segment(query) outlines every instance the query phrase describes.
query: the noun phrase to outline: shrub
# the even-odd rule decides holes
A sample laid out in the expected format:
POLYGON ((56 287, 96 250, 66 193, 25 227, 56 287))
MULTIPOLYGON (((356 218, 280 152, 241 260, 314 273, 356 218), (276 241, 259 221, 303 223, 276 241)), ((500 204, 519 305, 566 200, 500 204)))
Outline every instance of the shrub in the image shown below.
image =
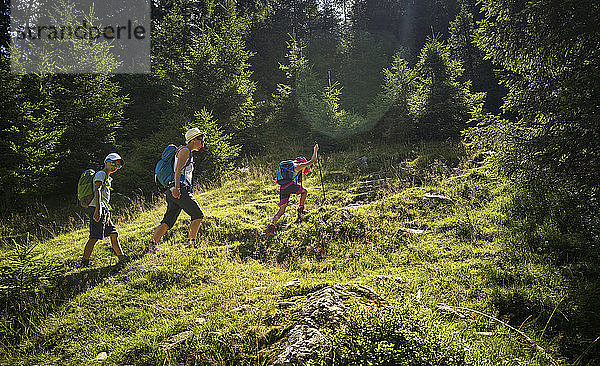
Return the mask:
POLYGON ((331 347, 321 355, 320 363, 347 365, 419 365, 467 365, 464 352, 447 346, 435 335, 427 333, 425 328, 420 327, 417 320, 407 307, 380 307, 373 303, 369 306, 359 306, 352 310, 346 324, 335 333, 331 340, 331 347))

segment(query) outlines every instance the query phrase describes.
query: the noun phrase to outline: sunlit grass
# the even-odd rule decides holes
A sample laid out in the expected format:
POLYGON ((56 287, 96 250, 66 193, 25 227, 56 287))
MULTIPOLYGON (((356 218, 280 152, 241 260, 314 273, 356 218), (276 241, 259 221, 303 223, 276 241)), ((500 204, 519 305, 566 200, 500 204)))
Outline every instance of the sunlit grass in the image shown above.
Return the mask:
MULTIPOLYGON (((565 293, 567 274, 577 263, 559 266, 513 242, 519 236, 510 231, 510 218, 504 209, 511 192, 510 185, 478 168, 472 171, 459 146, 436 145, 355 149, 328 155, 322 167, 326 194, 324 203, 318 174, 313 174, 304 181, 310 192, 307 207, 314 211, 304 222, 295 224, 295 210, 291 205, 281 221, 282 230, 271 238, 261 233, 277 209, 278 188, 274 183, 275 157, 255 158, 224 178, 220 185, 200 188, 194 194, 206 216, 199 235, 200 249, 185 249, 189 218, 184 214, 161 242, 157 254, 139 257, 155 226, 159 224, 166 207, 161 201, 153 208, 120 218, 116 223, 125 252, 135 259, 120 269, 111 266, 117 263, 107 239, 95 245, 92 269, 75 270, 89 231, 84 227, 38 243, 39 256, 58 268, 58 273, 84 285, 57 298, 43 292, 36 294, 21 328, 4 318, 2 332, 12 341, 1 344, 4 361, 69 365, 92 364, 101 352, 109 354, 104 364, 266 364, 271 356, 263 351, 298 320, 303 301, 299 295, 291 298, 298 305, 282 309, 276 304, 282 300, 281 285, 296 277, 307 289, 316 284, 357 283, 369 285, 390 303, 404 304, 411 314, 410 324, 435 335, 436 340, 463 352, 473 363, 545 365, 547 360, 510 330, 486 319, 469 316, 462 318, 442 314, 435 309, 439 303, 479 310, 518 327, 556 356, 562 354, 560 336, 569 330, 563 318, 578 319, 575 310, 583 296, 557 305, 565 293), (373 202, 356 201, 358 182, 384 176, 390 177, 386 186, 378 189, 373 202), (194 335, 172 350, 162 349, 159 343, 186 330, 194 335), (430 164, 435 161, 451 161, 460 157, 452 176, 430 164), (424 191, 451 196, 453 204, 423 198, 424 191), (373 157, 367 168, 355 161, 362 155, 373 157), (411 163, 408 171, 398 171, 398 164, 407 158, 411 163), (403 234, 400 229, 422 229, 422 234, 403 234), (556 307, 551 323, 542 337, 542 331, 556 307), (51 299, 50 305, 41 306, 43 299, 51 299)), ((7 266, 12 254, 9 247, 0 256, 1 265, 7 266)), ((588 280, 590 296, 598 292, 598 286, 588 280)))

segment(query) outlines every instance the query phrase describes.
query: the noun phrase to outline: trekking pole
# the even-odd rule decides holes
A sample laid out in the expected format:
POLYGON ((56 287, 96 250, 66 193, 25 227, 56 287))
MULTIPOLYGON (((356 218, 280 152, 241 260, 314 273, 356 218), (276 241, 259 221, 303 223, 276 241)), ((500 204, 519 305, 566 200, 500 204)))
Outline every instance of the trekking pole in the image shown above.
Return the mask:
MULTIPOLYGON (((318 162, 318 163, 320 178, 322 188, 323 198, 323 203, 326 200, 324 187, 322 177, 322 163, 319 159, 318 162)), ((316 142, 315 143, 316 145, 316 142)))

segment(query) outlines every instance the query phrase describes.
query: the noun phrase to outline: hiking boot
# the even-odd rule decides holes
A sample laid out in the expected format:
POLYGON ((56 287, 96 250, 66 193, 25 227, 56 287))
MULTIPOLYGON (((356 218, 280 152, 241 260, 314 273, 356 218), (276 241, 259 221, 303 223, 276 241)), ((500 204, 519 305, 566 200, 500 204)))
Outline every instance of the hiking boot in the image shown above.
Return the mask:
POLYGON ((197 248, 197 244, 195 239, 188 239, 187 248, 197 248))
POLYGON ((144 251, 143 255, 150 253, 154 254, 156 252, 157 248, 156 243, 152 241, 150 241, 147 248, 144 251))
POLYGON ((265 230, 265 232, 267 235, 271 235, 274 234, 277 228, 273 223, 269 223, 271 224, 268 224, 265 230))
POLYGON ((90 266, 90 260, 88 259, 82 259, 80 263, 76 268, 80 269, 81 268, 86 268, 90 266))
POLYGON ((311 213, 310 212, 310 211, 304 209, 304 206, 300 206, 297 211, 298 213, 296 222, 298 223, 301 222, 304 217, 305 216, 311 213))
POLYGON ((127 263, 130 259, 127 255, 123 254, 123 255, 118 256, 118 265, 123 265, 127 263))
POLYGON ((311 213, 312 212, 307 210, 303 207, 305 206, 299 206, 298 210, 297 208, 298 215, 306 215, 311 213))

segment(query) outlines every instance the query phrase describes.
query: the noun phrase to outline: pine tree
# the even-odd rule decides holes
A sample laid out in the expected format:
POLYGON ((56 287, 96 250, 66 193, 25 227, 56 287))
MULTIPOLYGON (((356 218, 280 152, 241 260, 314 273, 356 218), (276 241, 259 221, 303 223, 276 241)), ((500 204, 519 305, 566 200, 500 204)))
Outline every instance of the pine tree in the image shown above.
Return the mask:
POLYGON ((415 121, 418 134, 424 139, 436 139, 457 136, 467 125, 467 121, 471 118, 470 113, 473 108, 480 107, 486 93, 478 93, 474 94, 470 92, 470 82, 460 82, 459 78, 463 71, 459 61, 451 58, 448 47, 437 38, 432 37, 421 51, 415 70, 417 75, 416 92, 410 99, 410 111, 415 121))
POLYGON ((496 155, 507 172, 511 172, 529 179, 538 177, 557 185, 557 180, 575 182, 581 186, 593 189, 600 181, 600 132, 597 102, 600 98, 600 52, 598 47, 600 35, 596 30, 600 15, 600 4, 596 1, 544 1, 516 3, 508 0, 493 1, 486 0, 482 2, 485 16, 477 31, 476 42, 495 64, 504 68, 502 82, 509 90, 503 109, 506 113, 500 116, 485 114, 480 117, 482 127, 472 132, 472 136, 488 148, 498 151, 496 155))
MULTIPOLYGON (((0 85, 5 96, 2 100, 2 109, 4 116, 1 127, 2 141, 1 152, 7 164, 3 165, 3 189, 6 195, 21 194, 31 198, 39 197, 50 194, 70 194, 74 192, 80 172, 88 167, 99 167, 106 154, 115 149, 115 135, 122 122, 122 109, 125 103, 125 97, 120 95, 118 86, 112 80, 111 75, 18 75, 2 72, 0 85)), ((2 58, 5 70, 9 60, 2 58)))
POLYGON ((485 59, 485 54, 482 50, 478 48, 474 42, 475 32, 475 27, 474 14, 466 9, 474 9, 474 6, 463 5, 462 9, 453 21, 451 22, 449 27, 450 35, 448 42, 452 57, 460 61, 464 69, 461 79, 461 81, 472 81, 472 90, 480 92, 486 92, 486 108, 497 113, 502 102, 502 98, 506 93, 505 89, 499 85, 499 79, 494 75, 493 67, 490 61, 485 59))

